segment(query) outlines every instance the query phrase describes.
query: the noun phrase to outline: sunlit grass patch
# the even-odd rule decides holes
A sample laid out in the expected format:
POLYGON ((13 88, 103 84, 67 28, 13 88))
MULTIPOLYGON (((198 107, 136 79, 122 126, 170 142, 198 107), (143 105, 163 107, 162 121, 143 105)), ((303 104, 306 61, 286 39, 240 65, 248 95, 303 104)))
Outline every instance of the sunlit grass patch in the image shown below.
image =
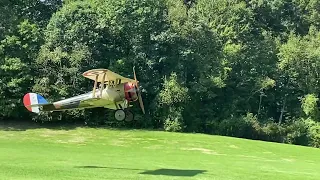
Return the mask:
POLYGON ((225 179, 305 179, 309 180, 320 178, 320 150, 313 148, 235 138, 197 134, 189 134, 136 130, 124 130, 77 127, 73 128, 49 129, 41 127, 21 130, 5 129, 0 130, 0 179, 149 179, 225 179))

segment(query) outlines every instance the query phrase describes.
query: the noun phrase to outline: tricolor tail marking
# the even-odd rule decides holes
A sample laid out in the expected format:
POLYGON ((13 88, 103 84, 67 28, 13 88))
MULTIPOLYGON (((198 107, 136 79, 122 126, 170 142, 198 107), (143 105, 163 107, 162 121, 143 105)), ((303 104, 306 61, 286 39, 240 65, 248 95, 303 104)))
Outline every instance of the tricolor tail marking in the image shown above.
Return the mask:
POLYGON ((30 111, 35 113, 39 113, 40 111, 39 106, 36 105, 48 104, 46 103, 48 103, 46 99, 44 99, 41 95, 34 93, 28 93, 24 96, 23 100, 24 106, 30 111))

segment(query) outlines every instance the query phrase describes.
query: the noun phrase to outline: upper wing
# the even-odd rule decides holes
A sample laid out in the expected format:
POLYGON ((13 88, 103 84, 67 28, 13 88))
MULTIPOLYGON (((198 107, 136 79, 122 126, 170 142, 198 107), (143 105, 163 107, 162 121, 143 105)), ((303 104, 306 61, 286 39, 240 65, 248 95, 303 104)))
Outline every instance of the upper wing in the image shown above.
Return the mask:
POLYGON ((83 76, 90 79, 101 83, 104 82, 107 84, 119 84, 127 82, 134 81, 133 79, 127 78, 122 76, 107 69, 91 69, 93 70, 89 70, 83 73, 83 76))

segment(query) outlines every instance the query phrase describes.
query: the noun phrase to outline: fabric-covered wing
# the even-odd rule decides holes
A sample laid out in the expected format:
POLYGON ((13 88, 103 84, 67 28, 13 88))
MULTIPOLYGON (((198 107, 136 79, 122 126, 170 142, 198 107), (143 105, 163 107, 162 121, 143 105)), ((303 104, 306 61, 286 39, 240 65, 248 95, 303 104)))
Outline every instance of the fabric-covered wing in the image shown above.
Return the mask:
POLYGON ((107 69, 91 69, 93 70, 89 70, 83 73, 83 76, 94 81, 97 80, 97 82, 101 83, 104 82, 107 84, 120 84, 122 83, 134 81, 133 79, 127 78, 122 76, 107 69))

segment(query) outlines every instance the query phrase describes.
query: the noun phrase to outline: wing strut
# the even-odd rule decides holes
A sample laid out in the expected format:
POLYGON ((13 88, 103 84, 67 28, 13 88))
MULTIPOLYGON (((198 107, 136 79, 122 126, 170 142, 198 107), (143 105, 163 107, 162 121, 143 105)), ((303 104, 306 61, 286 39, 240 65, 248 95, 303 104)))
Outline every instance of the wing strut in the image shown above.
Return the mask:
POLYGON ((100 92, 101 98, 102 96, 105 85, 105 79, 106 73, 104 73, 103 78, 103 83, 102 81, 101 86, 102 84, 100 92))
POLYGON ((94 99, 95 95, 97 85, 98 75, 96 75, 94 86, 93 91, 93 97, 94 99))

